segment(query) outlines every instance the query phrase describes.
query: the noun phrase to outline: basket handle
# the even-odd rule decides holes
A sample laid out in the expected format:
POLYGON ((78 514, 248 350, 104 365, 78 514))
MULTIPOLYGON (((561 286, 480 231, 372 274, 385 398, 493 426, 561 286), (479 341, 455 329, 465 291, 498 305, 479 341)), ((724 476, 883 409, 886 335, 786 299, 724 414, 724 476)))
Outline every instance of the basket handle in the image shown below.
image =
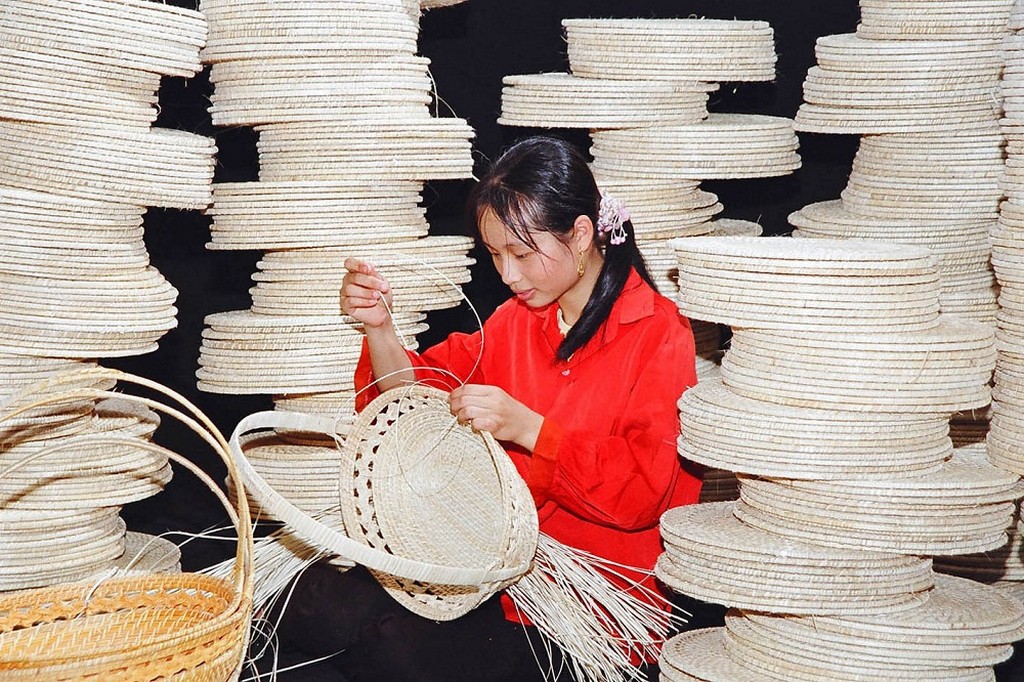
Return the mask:
POLYGON ((297 535, 317 548, 332 552, 369 568, 403 578, 441 584, 466 585, 482 585, 512 580, 524 574, 530 566, 524 565, 497 569, 483 568, 460 568, 426 563, 398 556, 365 545, 313 518, 298 508, 271 487, 250 464, 242 451, 241 438, 253 431, 261 429, 284 429, 318 433, 338 439, 337 420, 283 411, 265 411, 252 414, 242 419, 236 427, 230 439, 230 448, 248 492, 278 519, 287 524, 297 535))

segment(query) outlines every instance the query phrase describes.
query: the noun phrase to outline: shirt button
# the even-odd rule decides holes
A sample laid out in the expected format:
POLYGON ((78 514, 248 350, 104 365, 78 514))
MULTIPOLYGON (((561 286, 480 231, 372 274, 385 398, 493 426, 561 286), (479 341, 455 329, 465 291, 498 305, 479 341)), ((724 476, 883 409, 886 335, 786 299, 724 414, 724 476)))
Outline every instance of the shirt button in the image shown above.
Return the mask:
POLYGON ((562 376, 569 376, 570 374, 570 369, 567 368, 561 372, 562 376))

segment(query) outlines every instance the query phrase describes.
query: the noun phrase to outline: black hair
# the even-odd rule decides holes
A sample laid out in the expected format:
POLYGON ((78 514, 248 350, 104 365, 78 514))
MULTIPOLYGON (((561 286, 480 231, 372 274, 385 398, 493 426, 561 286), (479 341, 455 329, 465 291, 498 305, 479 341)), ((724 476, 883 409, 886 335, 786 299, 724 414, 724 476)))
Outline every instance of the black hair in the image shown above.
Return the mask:
MULTIPOLYGON (((536 244, 530 232, 545 231, 566 242, 577 218, 585 214, 596 227, 602 195, 583 154, 569 142, 553 137, 537 136, 522 140, 506 150, 470 192, 466 207, 467 223, 479 238, 479 221, 488 209, 518 238, 536 250, 536 244)), ((565 361, 592 338, 607 318, 632 269, 656 290, 636 243, 632 223, 627 220, 623 224, 626 236, 625 242, 611 245, 605 235, 594 234, 595 242, 604 252, 604 261, 594 289, 580 316, 557 349, 557 358, 565 361)))

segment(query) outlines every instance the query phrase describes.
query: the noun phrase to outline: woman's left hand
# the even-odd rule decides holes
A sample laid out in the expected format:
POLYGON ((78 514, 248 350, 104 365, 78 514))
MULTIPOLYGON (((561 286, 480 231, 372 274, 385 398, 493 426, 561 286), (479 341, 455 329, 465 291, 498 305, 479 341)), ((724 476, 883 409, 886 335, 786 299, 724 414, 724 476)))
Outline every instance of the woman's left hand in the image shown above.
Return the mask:
POLYGON ((449 403, 452 414, 456 416, 460 422, 471 426, 475 429, 490 432, 496 439, 513 442, 530 451, 533 450, 543 422, 543 417, 509 395, 500 388, 488 385, 466 384, 452 391, 449 397, 449 403))

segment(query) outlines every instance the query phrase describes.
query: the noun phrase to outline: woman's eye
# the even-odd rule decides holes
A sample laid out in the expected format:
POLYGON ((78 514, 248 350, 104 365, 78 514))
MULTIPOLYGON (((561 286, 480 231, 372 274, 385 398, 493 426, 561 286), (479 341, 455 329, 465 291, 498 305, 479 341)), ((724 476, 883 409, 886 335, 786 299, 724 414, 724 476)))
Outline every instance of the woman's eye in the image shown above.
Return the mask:
POLYGON ((524 260, 529 257, 530 253, 524 253, 522 254, 514 254, 514 258, 517 260, 524 260))

